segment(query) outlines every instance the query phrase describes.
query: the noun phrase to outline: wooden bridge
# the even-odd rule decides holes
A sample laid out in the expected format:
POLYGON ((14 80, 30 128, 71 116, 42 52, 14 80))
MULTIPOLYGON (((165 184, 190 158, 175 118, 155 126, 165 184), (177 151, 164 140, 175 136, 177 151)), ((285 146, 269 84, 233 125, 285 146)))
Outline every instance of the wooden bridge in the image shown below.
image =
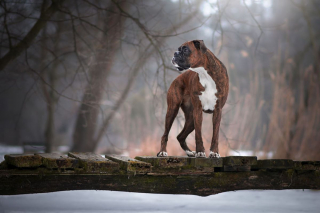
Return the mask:
POLYGON ((91 153, 70 153, 66 155, 45 153, 41 154, 6 155, 5 160, 0 165, 0 195, 10 195, 73 190, 107 190, 151 193, 174 194, 191 194, 205 196, 228 191, 254 189, 320 189, 320 161, 270 160, 257 160, 257 157, 231 156, 217 159, 180 157, 172 156, 159 158, 155 157, 139 156, 134 159, 122 156, 112 155, 103 156, 91 153))

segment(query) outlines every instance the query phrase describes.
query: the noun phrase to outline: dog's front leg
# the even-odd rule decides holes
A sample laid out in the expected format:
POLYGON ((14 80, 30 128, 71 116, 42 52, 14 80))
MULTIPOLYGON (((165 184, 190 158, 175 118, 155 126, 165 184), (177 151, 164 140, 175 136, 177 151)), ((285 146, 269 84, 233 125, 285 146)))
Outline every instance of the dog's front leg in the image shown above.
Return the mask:
POLYGON ((212 158, 220 158, 219 150, 218 145, 219 134, 219 130, 221 119, 222 110, 219 108, 218 108, 214 110, 212 119, 213 129, 213 134, 210 148, 210 152, 209 157, 212 158))
POLYGON ((205 150, 203 144, 201 131, 202 125, 203 116, 202 113, 202 107, 201 103, 199 99, 197 100, 198 97, 194 97, 196 98, 193 98, 193 108, 194 106, 193 112, 194 124, 195 130, 196 148, 196 153, 195 157, 206 157, 205 150))

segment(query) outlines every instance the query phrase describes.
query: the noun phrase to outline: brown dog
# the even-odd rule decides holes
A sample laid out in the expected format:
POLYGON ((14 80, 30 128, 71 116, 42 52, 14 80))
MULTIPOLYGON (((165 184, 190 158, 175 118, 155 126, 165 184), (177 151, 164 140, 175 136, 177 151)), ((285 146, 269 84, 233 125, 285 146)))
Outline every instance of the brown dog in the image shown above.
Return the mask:
POLYGON ((161 140, 161 149, 157 156, 160 157, 168 156, 166 149, 169 131, 180 107, 183 111, 185 116, 185 124, 182 131, 177 137, 182 148, 189 157, 206 157, 201 134, 202 118, 202 113, 212 113, 213 133, 209 157, 214 158, 219 158, 218 141, 219 129, 221 118, 222 109, 227 99, 229 87, 229 83, 227 71, 222 62, 207 48, 202 40, 194 40, 182 44, 174 54, 172 61, 173 65, 180 71, 185 71, 174 80, 169 89, 167 95, 167 103, 168 107, 165 122, 165 130, 161 140), (190 150, 185 141, 187 137, 195 128, 196 152, 190 150))

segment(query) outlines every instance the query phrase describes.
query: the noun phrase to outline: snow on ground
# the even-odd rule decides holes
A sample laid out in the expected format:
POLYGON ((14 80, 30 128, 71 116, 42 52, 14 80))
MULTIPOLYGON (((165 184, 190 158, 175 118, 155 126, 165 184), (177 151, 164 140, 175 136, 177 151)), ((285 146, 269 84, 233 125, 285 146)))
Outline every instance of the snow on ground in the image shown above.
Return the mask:
POLYGON ((122 212, 127 213, 131 212, 135 213, 139 212, 162 213, 183 213, 187 212, 212 213, 216 212, 245 213, 276 212, 283 213, 306 212, 319 212, 320 206, 320 191, 304 190, 284 190, 280 191, 272 190, 247 190, 245 191, 228 192, 206 197, 202 197, 190 195, 171 195, 153 194, 105 191, 70 191, 28 195, 0 196, 0 213, 18 213, 25 212, 29 213, 33 212, 40 213, 83 213, 87 212, 94 213, 110 212, 118 213, 122 212))
POLYGON ((231 156, 257 156, 258 159, 262 158, 271 159, 273 156, 273 152, 256 151, 256 152, 252 150, 229 150, 229 151, 228 155, 231 156))
MULTIPOLYGON (((0 161, 1 163, 4 159, 4 155, 7 154, 22 154, 23 152, 23 147, 21 146, 10 146, 2 144, 0 144, 0 161)), ((1 209, 0 212, 1 213, 1 209)))

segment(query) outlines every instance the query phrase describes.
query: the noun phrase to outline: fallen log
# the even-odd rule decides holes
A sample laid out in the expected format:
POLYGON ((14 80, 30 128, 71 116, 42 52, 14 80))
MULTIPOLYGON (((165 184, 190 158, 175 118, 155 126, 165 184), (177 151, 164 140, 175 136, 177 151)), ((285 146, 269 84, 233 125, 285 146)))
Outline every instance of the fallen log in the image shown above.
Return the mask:
POLYGON ((320 189, 320 161, 264 160, 259 160, 255 157, 249 157, 233 156, 217 159, 199 158, 177 157, 172 156, 163 158, 151 157, 137 157, 133 159, 124 156, 108 155, 104 158, 92 153, 70 153, 69 157, 46 154, 39 155, 35 157, 23 155, 5 155, 5 161, 0 164, 0 195, 9 195, 51 192, 73 190, 108 190, 132 192, 171 194, 189 194, 205 196, 228 191, 255 189, 271 189, 275 190, 290 189, 320 189), (39 156, 42 158, 39 164, 39 156), (89 167, 86 163, 90 163, 89 167))

